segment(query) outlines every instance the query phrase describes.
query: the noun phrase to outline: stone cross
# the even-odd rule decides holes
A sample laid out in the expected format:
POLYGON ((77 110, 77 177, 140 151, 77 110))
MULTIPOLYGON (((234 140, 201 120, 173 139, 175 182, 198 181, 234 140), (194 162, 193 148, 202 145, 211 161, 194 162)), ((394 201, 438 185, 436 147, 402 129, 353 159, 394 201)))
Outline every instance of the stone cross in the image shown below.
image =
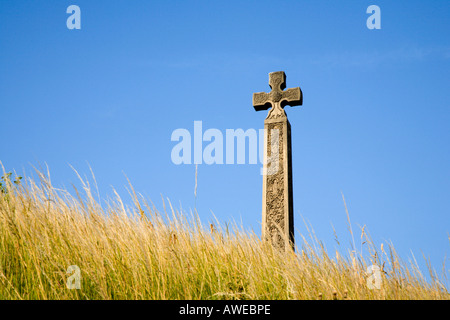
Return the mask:
POLYGON ((272 89, 270 93, 263 92, 253 93, 253 105, 256 111, 265 110, 271 108, 264 122, 264 152, 263 185, 262 224, 262 238, 271 242, 274 247, 283 250, 287 250, 294 247, 293 191, 292 184, 291 127, 283 108, 287 105, 294 106, 302 105, 302 92, 300 88, 291 88, 286 90, 286 74, 282 71, 269 73, 269 84, 272 89))

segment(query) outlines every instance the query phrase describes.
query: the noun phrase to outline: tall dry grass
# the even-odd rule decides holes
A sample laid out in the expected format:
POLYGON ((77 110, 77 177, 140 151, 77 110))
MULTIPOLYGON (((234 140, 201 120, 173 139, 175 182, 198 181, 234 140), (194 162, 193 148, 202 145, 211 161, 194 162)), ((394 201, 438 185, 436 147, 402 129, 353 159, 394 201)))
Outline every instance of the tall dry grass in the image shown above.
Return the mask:
POLYGON ((449 294, 432 271, 431 281, 426 281, 415 264, 407 265, 400 260, 392 244, 377 249, 364 229, 360 235, 367 245, 366 258, 352 250, 345 256, 327 253, 312 233, 309 240, 303 238, 296 252, 281 253, 264 243, 253 233, 244 231, 242 227, 214 225, 203 226, 196 215, 179 212, 168 201, 165 212, 158 212, 152 204, 137 196, 131 188, 134 205, 128 208, 118 196, 103 207, 95 198, 88 182, 83 182, 83 190, 72 196, 65 190, 58 190, 52 187, 48 176, 38 172, 39 180, 28 179, 16 184, 9 180, 5 183, 5 192, 0 192, 0 299, 449 299, 449 294), (382 270, 382 284, 380 289, 368 289, 366 269, 371 265, 378 265, 382 270), (81 289, 69 290, 66 285, 71 274, 65 273, 70 265, 77 265, 81 271, 81 289))

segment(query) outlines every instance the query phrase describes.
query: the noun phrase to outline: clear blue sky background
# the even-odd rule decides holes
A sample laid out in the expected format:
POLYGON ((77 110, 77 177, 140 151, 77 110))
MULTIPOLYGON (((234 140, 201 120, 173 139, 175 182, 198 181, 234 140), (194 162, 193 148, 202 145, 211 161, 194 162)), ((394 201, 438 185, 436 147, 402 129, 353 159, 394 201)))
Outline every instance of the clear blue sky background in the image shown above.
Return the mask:
MULTIPOLYGON (((305 231, 301 216, 308 220, 330 252, 334 250, 333 224, 344 248, 351 246, 341 192, 345 195, 354 229, 365 224, 378 245, 390 239, 406 261, 412 250, 424 270, 422 251, 437 270, 450 253, 448 234, 450 223, 450 90, 450 1, 349 1, 84 1, 12 1, 0 0, 0 107, 2 140, 0 158, 7 170, 32 173, 31 164, 48 163, 54 185, 69 187, 78 180, 69 165, 89 176, 89 164, 95 173, 102 199, 112 195, 111 185, 128 201, 125 173, 136 189, 162 209, 161 194, 186 210, 194 207, 195 165, 173 165, 170 156, 174 143, 170 139, 173 130, 184 127, 192 132, 194 120, 202 120, 204 129, 262 129, 266 112, 255 112, 252 106, 252 92, 268 91, 268 72, 283 70, 287 73, 287 87, 301 86, 304 94, 304 106, 286 109, 292 128, 295 226, 301 232, 305 231), (372 3, 381 7, 382 30, 368 30, 366 9, 372 3), (81 7, 81 30, 68 30, 66 9, 71 3, 81 7)), ((220 221, 235 220, 260 235, 262 183, 259 165, 203 165, 198 168, 197 210, 204 223, 212 220, 211 210, 220 221)))

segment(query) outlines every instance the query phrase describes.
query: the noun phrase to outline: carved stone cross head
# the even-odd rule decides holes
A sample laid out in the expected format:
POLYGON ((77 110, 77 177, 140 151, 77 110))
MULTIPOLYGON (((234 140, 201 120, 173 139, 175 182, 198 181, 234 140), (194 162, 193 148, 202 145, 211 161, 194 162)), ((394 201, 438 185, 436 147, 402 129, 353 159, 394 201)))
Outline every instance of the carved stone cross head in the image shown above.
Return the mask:
POLYGON ((282 118, 287 116, 283 109, 286 105, 295 106, 302 105, 302 92, 299 87, 286 89, 288 90, 283 91, 286 87, 286 75, 282 70, 281 71, 269 73, 269 85, 272 89, 270 93, 263 92, 255 93, 253 95, 253 105, 256 111, 265 110, 271 108, 266 119, 282 118))

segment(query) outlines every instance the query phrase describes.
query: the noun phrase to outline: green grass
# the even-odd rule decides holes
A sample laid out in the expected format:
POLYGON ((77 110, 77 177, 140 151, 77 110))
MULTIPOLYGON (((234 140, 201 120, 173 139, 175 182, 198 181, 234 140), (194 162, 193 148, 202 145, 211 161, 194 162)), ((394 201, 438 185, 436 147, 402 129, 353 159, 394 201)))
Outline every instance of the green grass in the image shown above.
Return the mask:
POLYGON ((36 182, 30 179, 14 183, 8 178, 3 183, 4 190, 0 194, 0 299, 450 299, 448 293, 435 273, 431 271, 430 281, 426 281, 415 264, 404 264, 391 244, 378 248, 374 245, 366 231, 362 230, 361 236, 366 251, 363 255, 349 250, 347 256, 327 253, 312 233, 309 238, 297 239, 299 246, 295 252, 279 252, 250 232, 244 231, 242 227, 214 225, 203 226, 196 215, 183 213, 173 209, 169 201, 165 212, 159 212, 144 199, 138 198, 132 190, 135 205, 126 208, 119 196, 103 208, 94 198, 88 183, 84 183, 83 195, 71 196, 66 190, 56 190, 42 173, 38 173, 41 178, 36 182), (366 267, 375 264, 382 268, 382 284, 380 289, 368 289, 366 267), (81 290, 70 290, 65 286, 71 274, 66 272, 70 265, 77 265, 81 271, 81 290))

